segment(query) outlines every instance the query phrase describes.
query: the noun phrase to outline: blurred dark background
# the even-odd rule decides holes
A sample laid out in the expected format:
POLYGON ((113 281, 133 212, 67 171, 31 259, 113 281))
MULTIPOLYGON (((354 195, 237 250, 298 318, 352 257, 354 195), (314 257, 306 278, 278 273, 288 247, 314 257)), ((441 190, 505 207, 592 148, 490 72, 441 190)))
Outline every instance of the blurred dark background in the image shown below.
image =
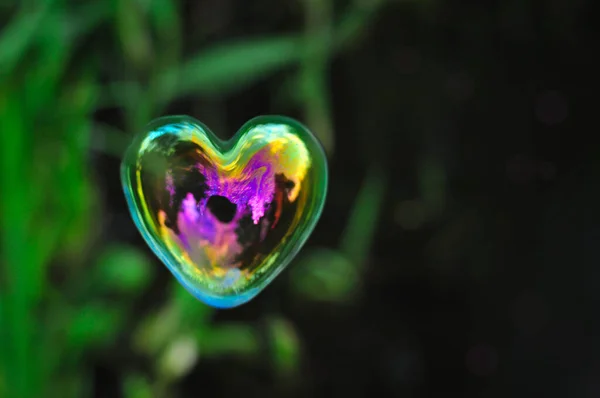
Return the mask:
POLYGON ((600 147, 596 139, 598 114, 597 41, 592 37, 595 2, 582 0, 445 1, 441 0, 169 0, 0 1, 0 130, 2 247, 0 265, 0 397, 332 397, 600 397, 600 251, 595 247, 600 235, 600 147), (330 186, 325 211, 312 237, 295 261, 256 300, 234 310, 216 311, 193 299, 151 253, 130 218, 119 180, 120 157, 130 141, 152 118, 169 114, 188 114, 204 122, 223 138, 229 138, 246 120, 261 114, 284 114, 301 120, 321 139, 330 160, 330 186))

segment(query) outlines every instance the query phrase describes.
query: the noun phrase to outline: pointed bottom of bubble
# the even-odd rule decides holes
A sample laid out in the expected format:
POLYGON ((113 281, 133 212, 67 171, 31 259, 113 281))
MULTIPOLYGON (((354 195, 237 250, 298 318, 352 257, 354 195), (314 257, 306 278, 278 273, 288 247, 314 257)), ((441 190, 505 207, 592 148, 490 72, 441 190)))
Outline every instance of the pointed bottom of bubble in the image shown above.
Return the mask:
POLYGON ((230 296, 214 296, 200 291, 178 275, 174 274, 177 281, 191 294, 197 299, 208 305, 218 309, 228 309, 240 306, 252 300, 263 290, 258 288, 251 289, 245 292, 230 296))

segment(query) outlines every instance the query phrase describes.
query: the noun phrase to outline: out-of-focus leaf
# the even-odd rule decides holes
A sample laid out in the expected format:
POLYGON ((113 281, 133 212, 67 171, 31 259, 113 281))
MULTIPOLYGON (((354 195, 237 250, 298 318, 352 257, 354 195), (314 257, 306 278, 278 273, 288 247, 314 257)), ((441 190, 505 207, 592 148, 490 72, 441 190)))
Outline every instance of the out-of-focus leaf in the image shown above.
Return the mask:
MULTIPOLYGON (((27 102, 28 112, 33 115, 39 117, 38 113, 42 113, 47 110, 47 105, 56 99, 67 63, 70 56, 71 44, 67 39, 63 21, 58 18, 54 18, 50 17, 44 19, 44 23, 39 28, 39 33, 34 47, 36 54, 36 62, 28 65, 28 74, 24 86, 26 94, 24 98, 27 102)), ((60 105, 56 104, 53 108, 56 110, 60 105)))
POLYGON ((68 34, 72 39, 70 40, 80 39, 99 25, 103 21, 110 17, 112 9, 110 2, 103 0, 99 0, 95 1, 89 1, 83 2, 77 10, 68 19, 69 23, 66 27, 68 30, 68 34))
POLYGON ((158 361, 158 371, 161 377, 169 381, 178 379, 184 376, 191 370, 198 360, 198 345, 196 339, 190 335, 183 335, 171 340, 158 361))
POLYGON ((190 331, 196 331, 201 334, 204 331, 208 316, 212 314, 214 310, 193 297, 191 294, 177 283, 173 282, 171 296, 169 303, 158 312, 144 319, 136 331, 133 337, 133 344, 136 350, 139 352, 151 355, 156 355, 162 350, 177 336, 190 331))
POLYGON ((106 303, 97 302, 85 305, 76 309, 74 313, 67 331, 67 339, 70 349, 79 350, 91 347, 100 347, 113 341, 120 329, 125 319, 125 313, 121 307, 117 306, 112 306, 106 303))
POLYGON ((207 322, 210 316, 214 313, 214 309, 205 304, 197 299, 178 283, 173 280, 172 289, 172 302, 179 312, 183 323, 181 327, 198 328, 207 322))
POLYGON ((150 383, 146 378, 140 375, 136 374, 130 374, 125 377, 124 384, 124 394, 126 398, 152 398, 156 396, 150 383))
POLYGON ((145 11, 137 1, 133 0, 116 0, 117 5, 116 12, 116 26, 124 55, 138 71, 144 71, 152 64, 152 44, 150 32, 146 18, 145 11))
POLYGON ((131 136, 126 134, 122 131, 112 126, 106 124, 96 123, 93 128, 92 140, 90 146, 91 149, 119 158, 123 156, 125 150, 131 141, 131 136))
POLYGON ((47 17, 52 0, 43 1, 41 6, 34 10, 29 10, 23 7, 20 13, 12 19, 10 23, 0 33, 0 76, 3 76, 14 68, 24 54, 35 39, 37 31, 44 18, 47 17))
POLYGON ((307 121, 307 123, 315 133, 327 154, 330 155, 334 152, 335 138, 334 129, 331 111, 331 105, 328 82, 326 76, 328 72, 327 64, 319 64, 311 65, 309 61, 309 64, 304 66, 303 72, 301 74, 301 91, 303 94, 302 100, 307 121))
POLYGON ((340 249, 348 259, 358 266, 362 266, 366 260, 371 247, 380 211, 383 204, 386 182, 384 172, 379 165, 372 165, 365 179, 356 199, 341 240, 340 249))
POLYGON ((159 77, 157 97, 160 101, 166 103, 178 97, 191 94, 198 95, 224 95, 240 89, 246 85, 266 76, 279 69, 297 62, 303 56, 302 42, 298 36, 286 36, 262 39, 257 39, 223 45, 205 51, 192 58, 179 67, 168 71, 159 77))
POLYGON ((115 291, 123 293, 128 293, 137 292, 143 289, 150 281, 154 272, 151 261, 146 254, 134 247, 123 245, 114 245, 105 249, 98 259, 96 265, 96 282, 102 289, 115 291))
POLYGON ((294 287, 298 293, 318 301, 340 301, 348 299, 356 292, 359 286, 360 268, 365 262, 370 250, 383 200, 385 189, 385 179, 382 168, 374 164, 368 173, 356 199, 340 243, 340 251, 324 249, 315 250, 304 256, 300 265, 294 268, 293 274, 294 287))
MULTIPOLYGON (((61 374, 53 374, 53 379, 51 385, 53 390, 60 393, 60 397, 86 397, 92 395, 93 388, 91 385, 91 378, 86 374, 83 378, 80 373, 69 373, 65 372, 61 374)), ((52 394, 48 394, 49 397, 56 397, 52 394)))
POLYGON ((225 355, 231 355, 252 356, 258 354, 260 349, 260 343, 257 333, 250 325, 241 324, 233 324, 217 325, 213 327, 204 329, 199 332, 200 354, 203 357, 217 357, 225 355))
POLYGON ((140 323, 133 336, 133 347, 137 352, 152 355, 156 354, 177 331, 179 319, 179 315, 175 308, 171 307, 165 307, 157 313, 147 317, 140 323))
POLYGON ((117 82, 108 85, 108 89, 104 96, 100 99, 101 103, 100 106, 117 106, 124 107, 126 120, 126 131, 132 134, 139 132, 148 121, 152 115, 156 110, 156 105, 153 93, 143 87, 140 83, 133 81, 117 82))
POLYGON ((5 375, 16 395, 26 398, 35 396, 38 392, 40 377, 40 363, 30 363, 34 353, 34 336, 36 332, 34 321, 34 311, 41 293, 43 274, 41 264, 35 261, 35 241, 27 227, 31 216, 31 199, 27 194, 28 185, 23 183, 23 176, 28 174, 27 142, 26 138, 28 132, 24 107, 16 92, 7 89, 6 97, 2 96, 4 84, 0 88, 0 167, 3 171, 0 175, 0 190, 5 193, 0 201, 0 224, 4 232, 0 235, 1 243, 0 259, 6 307, 2 312, 6 315, 3 325, 9 344, 0 344, 0 360, 5 363, 5 375))
POLYGON ((333 153, 334 141, 333 123, 332 119, 328 77, 330 60, 334 54, 331 45, 333 41, 333 32, 332 20, 333 8, 330 0, 304 0, 305 16, 305 40, 307 44, 298 79, 302 102, 307 123, 311 126, 328 154, 333 153))
POLYGON ((367 31, 365 28, 373 19, 379 9, 385 4, 386 0, 354 0, 347 11, 344 14, 336 29, 336 45, 342 49, 350 45, 356 44, 359 41, 360 35, 367 31))
POLYGON ((355 264, 347 259, 343 254, 336 250, 324 249, 314 249, 304 254, 300 261, 293 269, 291 278, 293 285, 293 289, 299 294, 312 300, 328 302, 337 302, 349 300, 357 292, 359 285, 359 272, 355 264))
POLYGON ((163 67, 174 65, 178 62, 180 56, 181 46, 181 33, 182 33, 180 16, 175 1, 171 0, 151 0, 151 5, 149 9, 149 16, 154 27, 157 37, 157 62, 160 66, 158 70, 162 70, 163 67))
POLYGON ((158 30, 165 30, 180 29, 180 24, 176 2, 172 0, 150 0, 149 12, 152 17, 154 22, 157 26, 158 30))
MULTIPOLYGON (((0 341, 4 342, 8 341, 10 336, 7 324, 8 323, 6 305, 6 300, 2 291, 0 291, 0 341)), ((4 357, 6 356, 5 347, 2 345, 0 345, 0 393, 4 392, 3 391, 5 372, 4 357)), ((4 279, 4 275, 0 273, 0 280, 4 279)), ((0 397, 4 395, 0 394, 0 397)))
POLYGON ((90 225, 95 222, 93 213, 99 205, 88 171, 88 161, 87 150, 89 146, 91 131, 91 125, 89 118, 96 100, 97 92, 91 77, 86 75, 73 85, 66 88, 61 96, 58 111, 60 115, 60 125, 56 128, 59 130, 62 155, 55 171, 52 184, 60 194, 57 197, 61 214, 56 223, 63 222, 65 228, 61 250, 62 254, 80 259, 88 248, 92 240, 101 228, 90 229, 90 225))
POLYGON ((278 318, 273 318, 269 323, 270 327, 272 350, 274 366, 277 372, 283 375, 288 375, 297 370, 300 362, 300 354, 301 354, 299 338, 294 328, 290 322, 284 319, 278 318))
MULTIPOLYGON (((179 65, 167 70, 159 75, 151 92, 160 107, 174 100, 187 95, 214 96, 226 96, 245 88, 250 84, 283 68, 297 63, 312 53, 322 51, 324 39, 329 42, 330 32, 324 32, 328 37, 320 37, 321 33, 311 34, 312 38, 308 43, 302 35, 293 35, 249 40, 219 45, 204 51, 179 65)), ((346 13, 339 25, 333 29, 335 47, 329 51, 345 48, 364 27, 384 1, 376 0, 371 7, 368 2, 363 3, 359 1, 346 13)), ((104 100, 102 106, 122 106, 132 102, 119 94, 104 100)), ((121 82, 112 84, 114 93, 126 93, 130 98, 132 82, 121 82)), ((154 0, 164 2, 168 0, 154 0)), ((166 23, 167 18, 162 22, 166 23)))
MULTIPOLYGON (((0 364, 0 396, 5 397, 3 396, 7 396, 7 388, 5 380, 5 373, 4 366, 1 361, 0 364)), ((1 322, 0 326, 2 326, 1 322)), ((1 318, 1 313, 0 316, 1 318)))
MULTIPOLYGON (((35 10, 24 10, 12 20, 10 24, 0 32, 0 74, 10 72, 16 65, 30 47, 36 42, 42 42, 46 51, 52 53, 57 52, 56 58, 68 53, 74 41, 83 39, 87 33, 97 26, 110 15, 110 2, 101 0, 97 1, 88 1, 81 5, 74 11, 66 9, 49 7, 54 0, 39 2, 42 4, 35 10), (48 42, 57 37, 60 37, 60 46, 48 46, 48 42)), ((37 64, 45 64, 43 61, 37 64)))

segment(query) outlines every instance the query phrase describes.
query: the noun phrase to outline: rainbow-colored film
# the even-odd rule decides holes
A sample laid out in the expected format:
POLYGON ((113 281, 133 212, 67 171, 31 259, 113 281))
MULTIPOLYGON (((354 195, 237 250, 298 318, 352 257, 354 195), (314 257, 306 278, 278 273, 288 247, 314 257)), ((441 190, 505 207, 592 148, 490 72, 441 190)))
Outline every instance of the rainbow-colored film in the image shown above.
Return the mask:
POLYGON ((314 228, 324 206, 327 187, 327 166, 325 154, 315 137, 301 124, 289 118, 270 116, 258 117, 246 123, 230 141, 224 142, 215 137, 206 126, 187 116, 160 118, 151 123, 146 132, 138 136, 128 150, 121 166, 122 183, 133 219, 150 247, 172 272, 180 283, 197 298, 214 307, 228 308, 240 305, 252 299, 278 275, 298 252, 314 228))

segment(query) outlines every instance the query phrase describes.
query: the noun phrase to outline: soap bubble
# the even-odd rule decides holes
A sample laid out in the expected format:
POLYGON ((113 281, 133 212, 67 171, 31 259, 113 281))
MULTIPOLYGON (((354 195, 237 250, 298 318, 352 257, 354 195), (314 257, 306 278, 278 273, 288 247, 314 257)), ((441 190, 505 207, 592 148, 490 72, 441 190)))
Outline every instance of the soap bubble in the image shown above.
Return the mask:
POLYGON ((121 166, 122 184, 133 219, 148 244, 183 286, 197 298, 214 307, 227 308, 238 306, 252 299, 278 275, 299 251, 316 225, 324 205, 327 188, 327 164, 325 154, 315 137, 301 124, 291 119, 277 116, 260 116, 246 123, 230 141, 222 142, 203 124, 187 116, 160 118, 152 122, 144 132, 136 137, 127 152, 121 166))

